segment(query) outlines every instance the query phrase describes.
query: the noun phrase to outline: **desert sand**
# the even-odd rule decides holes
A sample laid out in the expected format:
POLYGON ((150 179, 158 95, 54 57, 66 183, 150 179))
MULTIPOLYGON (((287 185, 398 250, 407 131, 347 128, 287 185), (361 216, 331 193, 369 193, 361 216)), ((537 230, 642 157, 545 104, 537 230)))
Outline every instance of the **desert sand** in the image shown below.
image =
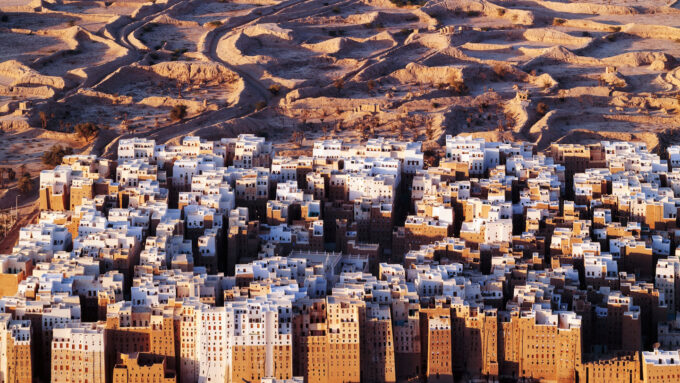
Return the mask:
POLYGON ((314 140, 327 137, 361 140, 374 135, 426 140, 435 148, 446 134, 469 133, 495 139, 523 140, 537 143, 540 150, 553 142, 586 142, 604 139, 643 140, 654 150, 679 141, 680 119, 680 4, 660 0, 616 1, 411 0, 175 0, 137 1, 4 0, 0 5, 0 126, 5 144, 0 150, 0 164, 10 166, 28 164, 31 171, 41 170, 40 153, 56 143, 70 145, 78 152, 111 155, 120 137, 145 136, 164 143, 190 133, 212 139, 248 131, 265 135, 281 150, 305 151, 314 140), (101 128, 98 138, 85 142, 74 136, 73 127, 80 122, 93 122, 101 128), (169 111, 178 104, 186 107, 187 115, 181 120, 170 119, 169 111), (293 131, 303 132, 303 144, 289 142, 293 131))

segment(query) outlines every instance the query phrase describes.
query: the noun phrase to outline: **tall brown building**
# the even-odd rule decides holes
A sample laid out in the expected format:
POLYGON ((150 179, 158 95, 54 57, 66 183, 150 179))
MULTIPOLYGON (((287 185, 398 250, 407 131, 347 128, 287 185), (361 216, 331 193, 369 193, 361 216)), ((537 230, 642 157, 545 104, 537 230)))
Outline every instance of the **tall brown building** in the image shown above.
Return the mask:
POLYGON ((449 307, 440 307, 425 309, 421 309, 420 314, 422 371, 428 382, 453 382, 452 343, 451 320, 449 307))
POLYGON ((33 375, 32 340, 32 329, 30 320, 12 320, 10 314, 0 314, 0 374, 3 378, 3 382, 10 383, 29 383, 33 382, 33 375))
POLYGON ((366 317, 363 322, 361 336, 361 344, 362 348, 361 363, 362 381, 379 382, 396 382, 395 351, 392 324, 389 307, 375 304, 371 304, 366 309, 366 317))
POLYGON ((575 372, 581 362, 581 322, 579 317, 572 313, 560 313, 554 314, 549 311, 514 311, 510 313, 504 313, 501 324, 501 335, 499 351, 501 358, 501 371, 503 375, 517 378, 521 377, 562 382, 573 382, 575 378, 575 372))
POLYGON ((391 309, 393 321, 393 326, 395 349, 395 366, 397 379, 408 379, 420 376, 421 372, 421 354, 419 305, 416 299, 403 298, 393 301, 391 309))
POLYGON ((89 324, 67 328, 58 328, 53 331, 52 346, 51 381, 55 383, 72 383, 79 382, 106 383, 106 339, 103 325, 89 324))
POLYGON ((451 303, 452 341, 452 356, 454 371, 463 372, 472 377, 491 376, 498 376, 499 371, 498 356, 498 328, 497 313, 495 309, 485 309, 475 306, 471 306, 461 301, 451 303))
POLYGON ((305 382, 314 383, 318 382, 325 383, 361 382, 359 305, 360 301, 354 301, 349 299, 330 296, 325 299, 306 299, 296 302, 293 324, 294 340, 294 375, 304 377, 305 382))

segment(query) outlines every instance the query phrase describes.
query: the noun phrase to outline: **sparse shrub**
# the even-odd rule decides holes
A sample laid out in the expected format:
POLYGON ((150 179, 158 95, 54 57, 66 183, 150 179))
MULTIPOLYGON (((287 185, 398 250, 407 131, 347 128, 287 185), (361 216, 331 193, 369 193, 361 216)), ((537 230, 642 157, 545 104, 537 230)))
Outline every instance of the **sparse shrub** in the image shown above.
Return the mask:
POLYGON ((436 102, 434 102, 430 105, 432 105, 432 108, 436 109, 440 107, 440 104, 436 102))
POLYGON ((548 113, 549 109, 549 108, 545 103, 541 102, 540 102, 537 104, 536 111, 540 116, 543 116, 548 113))
POLYGON ((610 42, 615 42, 617 38, 616 39, 616 35, 612 34, 607 36, 606 35, 606 39, 610 42))
POLYGON ((434 127, 430 124, 429 123, 426 127, 425 133, 428 140, 432 141, 435 137, 435 132, 434 127))
POLYGON ((84 123, 80 123, 75 126, 74 129, 75 132, 79 137, 89 141, 91 139, 97 136, 100 130, 98 126, 91 122, 84 123))
POLYGON ((338 14, 339 14, 341 10, 340 9, 338 6, 336 6, 332 8, 332 12, 338 14))
POLYGON ((278 95, 280 91, 280 85, 278 84, 273 84, 269 87, 269 91, 274 95, 278 95))
POLYGON ((401 29, 399 33, 400 34, 408 36, 409 35, 413 32, 413 29, 407 28, 403 28, 405 29, 401 29))
POLYGON ((3 22, 8 22, 9 20, 9 19, 8 15, 4 14, 1 16, 0 17, 0 21, 3 22))
POLYGON ((212 28, 216 28, 223 25, 222 21, 218 20, 214 20, 207 23, 208 26, 212 28))
POLYGON ((255 110, 258 111, 259 111, 265 108, 267 104, 266 103, 266 102, 261 100, 255 103, 255 110))
POLYGON ((60 165, 64 156, 72 154, 73 152, 72 148, 68 147, 63 147, 60 145, 53 145, 49 150, 43 153, 42 157, 42 161, 45 165, 54 166, 60 165))
POLYGON ((181 48, 183 49, 175 49, 172 54, 171 57, 171 61, 177 61, 183 54, 187 52, 187 49, 185 48, 181 48))
POLYGON ((565 24, 566 22, 566 20, 561 18, 554 18, 553 22, 553 26, 561 26, 565 24))
POLYGON ((500 9, 497 9, 497 15, 500 17, 504 16, 506 12, 506 10, 502 8, 498 8, 500 9))
POLYGON ((344 85, 344 79, 340 77, 333 80, 333 86, 339 91, 343 89, 344 85))
POLYGON ((376 85, 374 79, 373 81, 372 79, 368 81, 367 84, 368 91, 371 92, 375 89, 376 85))
POLYGON ((458 79, 455 75, 452 75, 449 79, 449 86, 452 91, 456 94, 461 95, 467 94, 469 90, 467 86, 462 79, 458 79))
POLYGON ((611 26, 608 28, 610 32, 612 32, 616 33, 621 31, 621 27, 619 26, 611 26))
POLYGON ((491 68, 499 80, 503 80, 507 76, 509 72, 508 67, 502 64, 498 63, 497 64, 493 64, 491 68))
POLYGON ((591 34, 587 31, 583 31, 582 34, 583 37, 591 37, 591 34))
POLYGON ((72 27, 76 25, 76 21, 74 20, 69 20, 68 23, 67 23, 69 27, 72 27))
POLYGON ((542 85, 543 88, 547 90, 548 89, 552 86, 552 84, 549 80, 545 79, 544 78, 542 85))
POLYGON ((334 37, 338 36, 337 35, 337 32, 335 30, 331 30, 328 32, 329 36, 334 37))
POLYGON ((298 148, 302 146, 302 144, 304 141, 305 137, 303 132, 299 130, 298 130, 294 132, 293 133, 289 139, 289 141, 298 147, 298 148))
POLYGON ((25 194, 30 192, 33 188, 31 178, 29 173, 24 173, 19 179, 17 183, 17 187, 20 192, 25 194))
POLYGON ((186 105, 176 105, 171 109, 170 114, 170 119, 174 121, 178 121, 183 119, 186 117, 187 113, 187 109, 186 105))
POLYGON ((265 140, 269 139, 269 133, 266 131, 263 130, 261 131, 256 132, 256 136, 261 137, 267 139, 265 140))
POLYGON ((466 12, 467 17, 476 17, 480 16, 480 12, 471 10, 466 12))

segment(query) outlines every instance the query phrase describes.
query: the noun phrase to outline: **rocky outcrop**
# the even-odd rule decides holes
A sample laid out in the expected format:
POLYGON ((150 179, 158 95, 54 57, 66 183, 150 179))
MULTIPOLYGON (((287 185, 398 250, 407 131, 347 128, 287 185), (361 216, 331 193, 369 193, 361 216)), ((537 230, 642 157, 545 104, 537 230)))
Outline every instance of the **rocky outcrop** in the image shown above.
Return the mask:
POLYGON ((293 39, 293 31, 289 29, 285 29, 280 27, 276 24, 272 23, 268 23, 264 24, 258 24, 248 27, 244 29, 244 33, 248 36, 252 37, 261 36, 273 36, 283 40, 292 41, 293 39))
POLYGON ((618 72, 606 72, 601 75, 601 80, 605 83, 611 86, 618 88, 624 88, 628 85, 626 81, 624 76, 618 72))
POLYGON ((53 88, 46 86, 0 86, 0 95, 10 97, 27 98, 31 98, 46 99, 51 98, 56 94, 53 88))
MULTIPOLYGON (((560 46, 554 46, 556 47, 545 48, 541 54, 531 59, 522 66, 523 70, 528 71, 532 69, 537 68, 543 65, 557 62, 560 63, 568 63, 580 65, 590 65, 594 66, 601 65, 600 60, 590 57, 576 55, 567 48, 560 46)), ((521 47, 519 51, 524 51, 521 47)))
POLYGON ((662 65, 662 69, 669 69, 675 67, 677 64, 677 60, 672 56, 663 52, 643 52, 630 52, 602 59, 602 62, 608 65, 617 66, 622 66, 637 67, 655 64, 657 67, 662 65))
POLYGON ((668 83, 675 87, 680 89, 680 67, 678 67, 663 76, 663 80, 668 83))
POLYGON ((675 41, 680 40, 680 28, 678 28, 662 25, 653 25, 632 23, 624 25, 620 30, 623 32, 644 38, 663 39, 675 41))
POLYGON ((150 71, 161 76, 185 82, 200 83, 204 83, 213 82, 229 84, 235 83, 239 78, 237 74, 223 66, 216 63, 196 62, 175 62, 171 61, 157 64, 148 67, 150 71))
POLYGON ((15 132, 30 129, 30 126, 26 117, 22 116, 14 116, 11 115, 7 116, 0 117, 0 131, 10 131, 15 132))
POLYGON ((527 41, 540 42, 558 45, 570 45, 575 46, 575 48, 585 47, 592 42, 593 38, 589 37, 576 37, 552 28, 533 28, 525 31, 523 36, 527 41))
POLYGON ((366 13, 349 15, 344 20, 345 23, 360 25, 381 25, 386 26, 418 21, 431 25, 436 25, 437 21, 429 15, 419 10, 417 10, 412 13, 404 13, 402 12, 396 13, 380 11, 375 11, 366 13))
POLYGON ((566 2, 544 1, 536 1, 535 3, 544 8, 563 13, 600 15, 630 15, 638 13, 633 7, 629 7, 613 5, 608 5, 591 3, 577 2, 566 2))
POLYGON ((10 60, 0 63, 0 76, 8 77, 13 79, 12 86, 44 86, 59 90, 63 89, 65 86, 64 78, 53 76, 45 76, 15 60, 10 60))
POLYGON ((398 70, 392 73, 391 76, 403 84, 413 83, 420 84, 432 84, 436 85, 442 83, 447 83, 452 80, 463 81, 463 68, 450 66, 448 67, 428 67, 414 63, 410 63, 403 69, 398 70))
POLYGON ((533 25, 534 21, 534 14, 530 11, 519 9, 512 9, 502 7, 484 0, 431 0, 421 8, 426 13, 432 16, 443 15, 449 12, 475 12, 485 16, 502 18, 510 21, 515 24, 524 25, 533 25))
POLYGON ((356 55, 358 51, 365 49, 378 50, 391 48, 397 44, 390 34, 386 32, 382 32, 378 34, 364 39, 338 37, 312 44, 302 44, 303 47, 315 52, 326 54, 330 54, 338 56, 347 56, 356 55))

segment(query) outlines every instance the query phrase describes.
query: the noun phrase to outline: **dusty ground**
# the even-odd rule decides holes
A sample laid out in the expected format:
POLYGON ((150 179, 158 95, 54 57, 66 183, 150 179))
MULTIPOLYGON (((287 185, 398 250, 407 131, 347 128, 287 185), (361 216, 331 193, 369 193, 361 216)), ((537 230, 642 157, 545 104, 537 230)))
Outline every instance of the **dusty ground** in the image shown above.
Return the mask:
POLYGON ((158 0, 154 3, 139 1, 73 1, 7 0, 0 3, 0 123, 8 145, 0 149, 0 164, 15 167, 25 162, 35 175, 41 169, 39 154, 57 142, 76 146, 76 151, 113 154, 119 137, 139 135, 165 142, 190 133, 212 138, 254 131, 275 140, 281 150, 304 150, 320 137, 365 138, 376 135, 442 141, 444 135, 468 132, 488 137, 532 141, 545 148, 552 142, 583 142, 602 139, 646 140, 653 149, 680 141, 677 134, 680 123, 680 5, 660 0, 623 1, 435 0, 410 2, 382 0, 158 0), (86 145, 71 134, 76 123, 90 121, 105 128, 101 137, 86 145), (189 113, 182 121, 169 119, 170 109, 183 104, 189 113), (305 134, 303 144, 288 142, 297 129, 305 134), (64 134, 40 134, 44 122, 48 130, 64 134))

